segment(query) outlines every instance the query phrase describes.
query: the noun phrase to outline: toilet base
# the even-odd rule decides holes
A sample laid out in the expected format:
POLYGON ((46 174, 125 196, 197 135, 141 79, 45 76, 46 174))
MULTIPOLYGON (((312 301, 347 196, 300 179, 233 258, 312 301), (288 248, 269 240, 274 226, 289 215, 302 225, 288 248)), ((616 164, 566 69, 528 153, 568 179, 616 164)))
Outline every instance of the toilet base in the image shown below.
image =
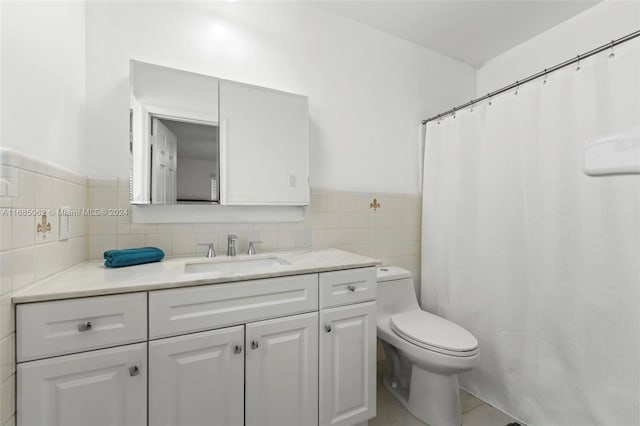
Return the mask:
POLYGON ((383 378, 384 385, 407 410, 421 421, 431 426, 460 426, 462 422, 461 410, 457 374, 440 374, 427 371, 412 364, 411 375, 411 383, 408 398, 400 392, 400 389, 392 385, 393 380, 389 375, 383 378))

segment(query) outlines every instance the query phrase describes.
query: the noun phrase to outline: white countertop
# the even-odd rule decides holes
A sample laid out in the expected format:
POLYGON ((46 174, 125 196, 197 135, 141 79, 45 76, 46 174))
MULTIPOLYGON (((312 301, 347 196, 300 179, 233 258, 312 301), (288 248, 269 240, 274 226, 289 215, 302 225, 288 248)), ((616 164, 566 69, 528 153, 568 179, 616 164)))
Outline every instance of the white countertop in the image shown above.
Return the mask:
MULTIPOLYGON (((303 250, 261 253, 255 257, 273 255, 285 260, 288 264, 253 269, 249 272, 203 272, 199 273, 185 272, 185 263, 208 261, 205 257, 167 258, 160 262, 119 268, 106 268, 103 261, 88 261, 52 276, 17 294, 12 297, 13 304, 122 293, 231 282, 255 279, 374 266, 381 264, 379 260, 336 249, 308 249, 303 250)), ((237 261, 246 256, 236 256, 237 261)), ((225 257, 217 257, 218 261, 225 257)))

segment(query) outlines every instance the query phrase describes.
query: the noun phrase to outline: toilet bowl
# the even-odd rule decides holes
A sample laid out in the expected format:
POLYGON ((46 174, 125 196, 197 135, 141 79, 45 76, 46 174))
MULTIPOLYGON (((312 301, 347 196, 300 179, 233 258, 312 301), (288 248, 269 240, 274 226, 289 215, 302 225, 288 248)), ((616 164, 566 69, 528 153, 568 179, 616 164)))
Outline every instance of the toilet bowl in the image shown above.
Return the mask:
POLYGON ((377 306, 377 334, 382 341, 390 373, 383 377, 384 384, 405 408, 420 420, 431 426, 461 426, 461 415, 457 374, 472 369, 478 357, 478 342, 470 332, 455 323, 422 310, 418 304, 412 277, 409 271, 396 267, 380 267, 377 272, 378 289, 377 306))

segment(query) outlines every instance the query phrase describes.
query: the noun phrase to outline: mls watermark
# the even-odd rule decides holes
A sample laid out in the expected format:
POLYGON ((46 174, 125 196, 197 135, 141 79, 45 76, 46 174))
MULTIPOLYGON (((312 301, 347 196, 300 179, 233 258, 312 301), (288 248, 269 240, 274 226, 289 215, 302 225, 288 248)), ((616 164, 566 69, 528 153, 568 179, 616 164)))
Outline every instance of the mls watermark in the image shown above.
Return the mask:
POLYGON ((86 216, 90 217, 103 216, 129 216, 129 211, 125 208, 85 208, 79 209, 65 208, 53 209, 31 208, 2 208, 0 211, 0 216, 22 216, 20 217, 33 216, 39 217, 46 215, 50 217, 55 216, 68 216, 75 217, 86 216))

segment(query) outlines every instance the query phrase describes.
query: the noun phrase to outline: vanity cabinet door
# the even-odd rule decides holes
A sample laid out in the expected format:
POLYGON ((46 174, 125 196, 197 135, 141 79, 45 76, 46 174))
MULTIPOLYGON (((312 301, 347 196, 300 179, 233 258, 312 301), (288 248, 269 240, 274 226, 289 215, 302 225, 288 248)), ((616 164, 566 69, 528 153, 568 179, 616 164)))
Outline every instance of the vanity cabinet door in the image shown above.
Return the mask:
POLYGON ((147 356, 146 343, 113 348, 22 363, 17 366, 17 426, 57 425, 72 426, 107 426, 111 425, 132 426, 145 426, 147 422, 147 371, 146 364, 147 356))
POLYGON ((154 341, 149 343, 149 417, 151 426, 201 425, 214 426, 242 426, 244 421, 244 325, 154 341))
POLYGON ((246 324, 246 387, 245 391, 246 417, 246 426, 316 426, 318 419, 318 312, 246 324))
POLYGON ((372 419, 376 414, 376 302, 369 302, 324 310, 320 312, 320 351, 319 422, 320 426, 337 425, 349 426, 372 419))

